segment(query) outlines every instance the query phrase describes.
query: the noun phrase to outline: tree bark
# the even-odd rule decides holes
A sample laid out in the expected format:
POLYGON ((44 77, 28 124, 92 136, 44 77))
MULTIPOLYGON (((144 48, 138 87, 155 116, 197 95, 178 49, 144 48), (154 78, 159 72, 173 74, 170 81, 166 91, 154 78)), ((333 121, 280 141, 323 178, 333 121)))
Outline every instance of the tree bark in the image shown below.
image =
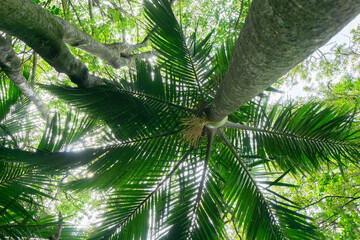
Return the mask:
POLYGON ((122 43, 104 44, 96 40, 86 33, 82 31, 66 21, 58 17, 54 16, 54 17, 62 27, 64 32, 63 41, 67 44, 71 46, 82 50, 105 61, 110 65, 115 68, 120 68, 124 66, 127 66, 132 63, 137 56, 130 54, 134 51, 147 46, 147 41, 137 44, 131 45, 133 44, 122 43))
POLYGON ((146 42, 134 45, 118 43, 106 45, 97 41, 71 24, 60 18, 51 14, 30 0, 1 0, 0 15, 0 30, 4 31, 11 35, 19 38, 36 51, 39 55, 59 72, 67 74, 72 81, 80 87, 89 87, 103 82, 100 78, 90 74, 86 66, 72 55, 65 43, 85 51, 106 61, 115 68, 119 68, 127 65, 133 62, 135 58, 144 57, 149 57, 145 54, 131 55, 131 52, 141 47, 146 46, 146 42))
POLYGON ((360 1, 356 0, 267 0, 253 0, 246 21, 240 33, 232 54, 227 71, 208 113, 209 121, 220 121, 268 87, 296 65, 324 44, 339 31, 360 12, 360 1))
POLYGON ((89 87, 95 84, 100 78, 91 75, 85 65, 73 56, 63 41, 64 32, 61 26, 52 15, 30 0, 1 0, 0 17, 0 30, 2 30, 13 36, 18 37, 36 51, 39 55, 59 72, 67 74, 71 80, 80 87, 89 87))
POLYGON ((45 105, 39 96, 32 87, 27 81, 23 75, 21 66, 20 61, 17 57, 11 45, 7 40, 0 36, 0 67, 14 84, 18 87, 25 96, 29 98, 29 100, 33 102, 42 115, 43 119, 47 119, 49 115, 48 111, 45 105))

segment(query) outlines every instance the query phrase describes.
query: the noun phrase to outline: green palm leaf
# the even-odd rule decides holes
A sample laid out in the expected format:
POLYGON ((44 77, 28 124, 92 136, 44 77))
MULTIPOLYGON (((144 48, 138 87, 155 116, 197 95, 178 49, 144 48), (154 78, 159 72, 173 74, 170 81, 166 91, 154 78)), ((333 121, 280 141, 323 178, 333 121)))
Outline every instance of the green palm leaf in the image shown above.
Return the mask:
MULTIPOLYGON (((58 173, 60 167, 56 168, 53 164, 59 159, 66 163, 65 153, 46 153, 46 152, 53 151, 63 150, 84 135, 93 125, 93 121, 85 118, 80 119, 69 114, 65 120, 65 128, 60 128, 60 117, 57 113, 51 122, 47 124, 47 128, 37 149, 45 152, 30 152, 17 149, 0 148, 0 189, 1 193, 0 200, 0 236, 10 236, 14 239, 25 237, 49 237, 55 233, 58 223, 50 218, 39 219, 35 210, 42 208, 41 204, 37 202, 40 199, 51 198, 48 186, 54 186, 54 180, 50 176, 44 174, 53 173, 58 173)), ((72 229, 67 227, 62 236, 65 239, 74 238, 72 229)), ((84 157, 87 161, 88 156, 84 157)), ((61 164, 59 160, 57 164, 61 164)))
POLYGON ((172 162, 176 161, 183 151, 181 141, 178 136, 171 134, 167 136, 160 136, 133 142, 124 143, 112 146, 99 151, 98 158, 95 158, 88 167, 87 170, 94 177, 82 179, 72 182, 69 186, 76 189, 84 189, 89 187, 106 189, 112 186, 117 186, 119 187, 130 182, 137 181, 146 181, 147 178, 161 179, 166 173, 172 165, 172 162))
POLYGON ((164 221, 166 207, 169 207, 169 199, 167 196, 168 191, 172 191, 170 181, 174 174, 189 156, 190 151, 187 151, 181 159, 177 162, 176 158, 172 161, 166 161, 170 164, 162 168, 164 173, 160 175, 158 170, 154 169, 149 169, 146 176, 138 175, 133 177, 130 182, 123 185, 111 195, 107 208, 112 209, 104 214, 105 219, 101 227, 98 234, 93 237, 93 239, 129 239, 133 238, 138 239, 147 239, 152 235, 158 234, 160 226, 160 221, 164 221))
POLYGON ((46 223, 36 217, 37 212, 34 210, 41 208, 41 204, 37 203, 34 198, 36 195, 36 199, 47 198, 51 198, 50 193, 47 187, 53 185, 48 176, 45 176, 35 169, 31 167, 27 167, 20 163, 12 162, 4 162, 0 161, 0 189, 1 193, 0 198, 0 238, 5 238, 10 236, 13 239, 21 239, 26 236, 31 237, 40 237, 39 232, 48 230, 57 223, 47 221, 46 223))
POLYGON ((26 99, 22 99, 20 90, 16 86, 16 85, 9 80, 2 74, 0 72, 0 137, 1 145, 5 147, 13 147, 17 148, 19 140, 17 134, 24 131, 28 131, 33 128, 34 124, 38 122, 37 115, 28 110, 30 102, 26 99))
MULTIPOLYGON (((29 239, 48 239, 56 233, 59 226, 59 220, 57 220, 53 216, 48 216, 31 221, 24 221, 0 226, 0 239, 12 239, 16 240, 29 239)), ((68 240, 74 239, 75 240, 79 239, 83 239, 83 237, 78 229, 72 228, 68 223, 64 222, 62 224, 63 228, 61 232, 61 239, 68 240)))
POLYGON ((150 34, 152 42, 160 60, 159 65, 166 69, 168 69, 175 74, 176 80, 180 82, 181 85, 186 85, 188 96, 196 100, 196 96, 204 97, 202 90, 202 84, 206 82, 209 74, 210 67, 209 54, 212 46, 209 44, 210 34, 201 41, 196 41, 196 32, 191 36, 188 41, 182 31, 181 27, 171 9, 169 1, 163 0, 158 0, 156 1, 145 1, 144 5, 145 9, 146 17, 148 21, 148 28, 151 29, 150 34))
POLYGON ((230 214, 236 223, 238 228, 242 229, 247 239, 320 239, 315 227, 308 223, 308 218, 296 212, 297 208, 290 203, 287 199, 276 193, 268 189, 271 185, 288 186, 287 184, 279 184, 279 179, 269 182, 256 180, 256 176, 249 169, 230 144, 231 144, 222 133, 222 139, 229 149, 220 148, 219 153, 215 157, 221 166, 219 173, 224 180, 222 191, 224 195, 224 198, 227 203, 228 209, 226 214, 230 214), (268 187, 261 189, 260 185, 268 184, 268 187), (277 200, 278 196, 282 200, 286 200, 283 202, 277 200))
POLYGON ((52 86, 42 86, 78 108, 83 109, 93 117, 98 118, 106 122, 111 129, 116 138, 120 141, 127 141, 145 138, 156 135, 161 135, 180 131, 180 119, 189 115, 188 109, 171 102, 166 99, 175 99, 178 89, 167 89, 156 80, 149 79, 149 81, 154 82, 155 87, 148 89, 148 82, 139 80, 127 84, 125 88, 120 83, 108 83, 106 86, 96 87, 89 89, 63 88, 52 86), (135 90, 130 89, 135 88, 135 90))
POLYGON ((167 71, 163 73, 158 67, 153 67, 151 64, 143 62, 136 62, 136 74, 132 74, 130 71, 130 81, 125 81, 128 79, 121 80, 122 89, 136 95, 142 96, 148 99, 153 99, 162 102, 180 109, 189 110, 191 105, 188 101, 184 101, 185 97, 187 97, 187 86, 176 80, 176 77, 172 71, 167 71))
POLYGON ((19 98, 21 94, 21 92, 16 85, 5 77, 4 73, 0 72, 0 124, 6 117, 6 116, 10 111, 10 107, 16 103, 19 98))
POLYGON ((280 108, 279 103, 269 111, 264 108, 257 108, 250 114, 247 125, 229 123, 228 126, 243 130, 242 134, 232 130, 228 130, 232 140, 237 142, 236 146, 238 146, 245 151, 261 156, 276 159, 276 164, 285 170, 291 168, 295 171, 306 172, 310 172, 321 168, 324 163, 331 163, 335 161, 338 165, 342 166, 342 161, 352 161, 360 156, 359 147, 359 131, 352 128, 352 114, 342 113, 335 108, 327 107, 322 104, 311 102, 299 107, 293 104, 280 108), (252 143, 249 142, 250 137, 253 138, 252 143))
POLYGON ((96 122, 92 119, 85 117, 78 117, 79 113, 72 114, 70 111, 66 117, 63 129, 61 126, 61 118, 59 114, 55 114, 51 121, 48 121, 47 124, 46 129, 43 135, 37 148, 38 151, 51 152, 57 152, 66 150, 70 146, 90 132, 93 128, 96 122))

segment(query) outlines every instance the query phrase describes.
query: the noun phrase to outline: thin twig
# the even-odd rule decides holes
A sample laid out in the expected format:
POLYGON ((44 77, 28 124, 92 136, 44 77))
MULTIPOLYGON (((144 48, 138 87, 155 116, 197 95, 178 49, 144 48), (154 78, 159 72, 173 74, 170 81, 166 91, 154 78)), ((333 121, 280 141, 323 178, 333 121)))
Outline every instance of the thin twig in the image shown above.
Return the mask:
POLYGON ((325 196, 316 201, 310 204, 303 207, 302 210, 303 210, 309 207, 317 204, 323 200, 329 198, 335 198, 350 199, 353 201, 360 198, 360 197, 355 197, 339 196, 325 196))
POLYGON ((58 240, 60 239, 63 226, 63 221, 61 212, 59 212, 59 224, 58 228, 57 233, 50 237, 49 236, 49 240, 58 240))
POLYGON ((244 0, 242 0, 241 3, 241 7, 239 15, 234 29, 236 30, 238 26, 240 18, 241 18, 243 10, 243 6, 244 0))
POLYGON ((242 240, 242 238, 238 231, 237 227, 236 227, 234 219, 232 219, 232 221, 236 234, 239 238, 241 240, 242 240))
MULTIPOLYGON (((346 203, 341 206, 341 208, 343 208, 348 205, 354 201, 358 199, 360 199, 360 197, 355 197, 357 198, 353 198, 346 203)), ((337 215, 338 214, 340 213, 336 213, 332 215, 331 216, 324 220, 319 223, 320 224, 324 223, 331 219, 333 217, 337 215)), ((334 220, 330 222, 330 223, 325 226, 321 227, 321 229, 324 229, 325 228, 333 222, 337 220, 340 216, 341 218, 341 215, 339 216, 334 220)))
POLYGON ((80 18, 75 8, 71 2, 70 0, 69 1, 69 3, 72 8, 74 11, 80 26, 81 26, 81 27, 84 33, 85 32, 86 32, 81 20, 80 19, 80 18))

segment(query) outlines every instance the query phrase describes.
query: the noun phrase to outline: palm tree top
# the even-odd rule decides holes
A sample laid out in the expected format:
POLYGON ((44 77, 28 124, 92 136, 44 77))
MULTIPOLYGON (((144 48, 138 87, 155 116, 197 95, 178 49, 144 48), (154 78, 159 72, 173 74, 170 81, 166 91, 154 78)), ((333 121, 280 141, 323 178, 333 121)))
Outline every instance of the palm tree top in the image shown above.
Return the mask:
MULTIPOLYGON (((360 4, 353 1, 314 2, 266 2, 254 0, 245 24, 236 43, 229 40, 216 52, 211 43, 212 32, 199 39, 197 34, 186 35, 172 10, 169 0, 144 1, 149 39, 157 54, 157 62, 136 61, 135 69, 123 78, 110 81, 88 88, 48 85, 39 85, 48 93, 67 102, 76 112, 56 115, 47 121, 46 128, 36 149, 23 149, 14 138, 6 137, 0 149, 0 190, 5 193, 0 195, 0 220, 0 237, 7 238, 10 232, 14 238, 55 236, 56 232, 64 238, 72 236, 69 225, 61 214, 48 218, 41 218, 26 209, 34 200, 33 194, 46 198, 52 197, 45 187, 53 184, 63 191, 79 193, 87 191, 100 191, 107 194, 102 220, 88 239, 228 239, 227 228, 232 227, 240 238, 253 239, 319 239, 323 236, 294 202, 282 195, 281 188, 295 186, 286 182, 286 176, 315 172, 327 164, 342 166, 345 162, 357 163, 359 158, 359 132, 354 126, 354 112, 343 112, 319 102, 277 104, 270 106, 267 96, 257 96, 279 77, 325 42, 360 10, 360 4), (67 151, 78 141, 85 143, 82 151, 67 151), (78 169, 85 173, 64 181, 60 181, 78 169), (90 147, 90 141, 96 142, 90 147)), ((6 86, 0 85, 2 93, 0 113, 1 133, 5 136, 17 136, 22 127, 12 127, 11 117, 18 117, 11 106, 26 104, 18 101, 19 93, 11 83, 3 81, 6 86)))

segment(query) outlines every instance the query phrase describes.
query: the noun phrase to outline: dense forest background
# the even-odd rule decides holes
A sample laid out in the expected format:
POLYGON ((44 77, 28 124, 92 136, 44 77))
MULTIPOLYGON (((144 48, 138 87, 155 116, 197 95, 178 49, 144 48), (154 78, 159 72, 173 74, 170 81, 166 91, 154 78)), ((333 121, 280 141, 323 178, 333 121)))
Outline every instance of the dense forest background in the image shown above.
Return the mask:
POLYGON ((67 45, 73 55, 85 65, 96 81, 103 81, 101 86, 86 88, 74 83, 75 78, 57 69, 21 40, 4 31, 0 32, 2 51, 7 43, 11 45, 21 67, 21 73, 27 83, 23 90, 6 74, 4 64, 0 70, 0 239, 44 238, 63 239, 252 239, 360 239, 360 198, 358 105, 360 97, 360 27, 351 31, 350 44, 336 45, 326 52, 317 51, 260 94, 229 116, 229 123, 205 121, 204 114, 215 96, 224 77, 237 39, 250 9, 251 1, 245 0, 194 1, 190 0, 160 1, 159 6, 153 8, 137 0, 87 0, 32 0, 46 11, 64 20, 102 44, 126 43, 123 47, 132 49, 122 53, 123 65, 96 57, 90 49, 81 50, 80 44, 68 39, 67 45), (305 84, 310 97, 300 98, 286 96, 280 89, 305 84), (227 126, 216 134, 212 129, 227 126))

